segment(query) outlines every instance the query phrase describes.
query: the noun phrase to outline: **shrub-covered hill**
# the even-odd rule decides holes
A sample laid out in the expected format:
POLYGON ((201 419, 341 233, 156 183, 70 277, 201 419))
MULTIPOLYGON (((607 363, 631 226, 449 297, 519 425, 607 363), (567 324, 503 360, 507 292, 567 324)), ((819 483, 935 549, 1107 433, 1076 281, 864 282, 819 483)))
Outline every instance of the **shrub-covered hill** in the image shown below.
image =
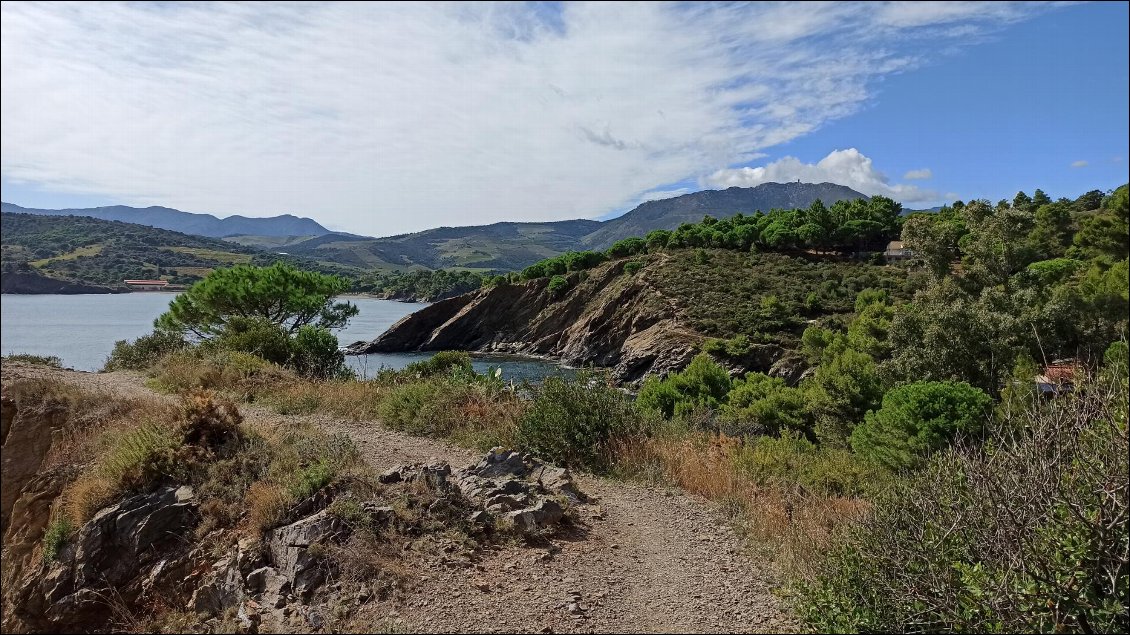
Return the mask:
POLYGON ((305 268, 325 271, 338 269, 304 259, 282 255, 219 240, 140 225, 81 216, 46 216, 3 212, 0 222, 3 267, 5 272, 36 274, 55 279, 120 288, 124 279, 163 279, 175 284, 188 284, 200 279, 213 269, 239 263, 268 264, 277 260, 287 260, 305 268))
POLYGON ((356 345, 353 350, 358 353, 453 349, 531 354, 555 357, 571 364, 613 367, 620 380, 634 380, 645 374, 681 368, 704 346, 743 368, 766 371, 799 344, 800 335, 811 320, 836 323, 836 316, 851 314, 857 294, 864 289, 886 288, 894 295, 902 295, 906 277, 903 269, 842 260, 778 254, 755 254, 723 249, 680 249, 612 260, 585 271, 515 283, 505 282, 435 304, 409 316, 372 342, 356 345))

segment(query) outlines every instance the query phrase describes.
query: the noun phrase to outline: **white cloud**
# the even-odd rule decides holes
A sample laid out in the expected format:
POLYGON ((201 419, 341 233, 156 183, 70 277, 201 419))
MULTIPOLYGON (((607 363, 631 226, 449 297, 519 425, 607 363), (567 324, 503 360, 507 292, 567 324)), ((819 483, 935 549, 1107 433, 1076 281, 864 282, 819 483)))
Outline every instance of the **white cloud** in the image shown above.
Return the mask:
POLYGON ((639 200, 641 202, 659 200, 677 197, 691 192, 690 188, 686 187, 682 187, 674 190, 655 190, 646 192, 640 195, 639 200))
POLYGON ((903 178, 905 180, 927 180, 932 178, 932 171, 928 168, 923 168, 925 169, 911 170, 906 173, 903 178))
POLYGON ((1084 160, 1078 160, 1071 163, 1071 168, 1080 168, 1088 166, 1088 161, 1084 160))
POLYGON ((768 182, 789 182, 798 180, 809 183, 829 182, 847 186, 869 196, 878 195, 886 196, 904 203, 937 202, 943 198, 938 192, 922 189, 915 185, 892 184, 886 176, 873 167, 872 160, 854 148, 832 152, 815 164, 805 163, 794 157, 788 156, 760 167, 748 167, 718 170, 703 180, 703 185, 717 188, 740 187, 751 187, 768 182))
POLYGON ((932 48, 966 41, 941 32, 929 38, 906 36, 933 25, 952 30, 991 28, 1022 16, 1028 9, 975 4, 954 8, 835 3, 826 6, 645 3, 484 4, 228 3, 2 3, 0 27, 0 168, 6 178, 60 191, 101 195, 136 205, 161 204, 193 211, 257 216, 293 212, 360 233, 386 235, 441 225, 593 217, 638 200, 643 192, 757 158, 761 150, 812 132, 828 122, 852 114, 869 100, 875 79, 913 67, 932 48))

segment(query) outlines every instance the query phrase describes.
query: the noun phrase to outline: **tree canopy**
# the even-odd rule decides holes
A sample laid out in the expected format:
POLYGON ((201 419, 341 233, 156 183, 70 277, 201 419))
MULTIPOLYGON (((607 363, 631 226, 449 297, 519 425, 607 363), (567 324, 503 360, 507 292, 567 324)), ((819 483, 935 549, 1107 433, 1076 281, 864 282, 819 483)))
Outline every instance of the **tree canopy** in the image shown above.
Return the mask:
POLYGON ((223 333, 226 326, 234 320, 261 319, 278 326, 290 335, 295 335, 304 325, 333 330, 343 326, 359 312, 356 306, 347 302, 334 302, 334 298, 348 289, 349 282, 339 277, 301 270, 287 264, 279 262, 267 267, 241 265, 213 271, 203 280, 194 284, 170 303, 169 310, 155 320, 155 328, 177 332, 207 340, 223 333))

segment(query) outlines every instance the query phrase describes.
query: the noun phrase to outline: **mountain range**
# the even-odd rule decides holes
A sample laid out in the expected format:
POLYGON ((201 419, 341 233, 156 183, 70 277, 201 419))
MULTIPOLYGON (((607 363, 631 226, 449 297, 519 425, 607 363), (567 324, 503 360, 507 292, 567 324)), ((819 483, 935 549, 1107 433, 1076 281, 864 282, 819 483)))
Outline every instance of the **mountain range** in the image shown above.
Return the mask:
POLYGON ((750 188, 733 187, 723 190, 706 190, 666 199, 645 202, 621 216, 606 221, 572 220, 549 222, 501 222, 488 225, 438 228, 407 234, 377 238, 331 232, 313 220, 287 215, 265 218, 233 216, 222 219, 206 214, 193 214, 163 207, 137 208, 118 206, 87 209, 39 210, 3 203, 3 212, 49 215, 90 216, 106 220, 116 220, 216 238, 270 250, 285 249, 286 253, 326 263, 368 270, 397 270, 459 268, 486 272, 518 270, 545 258, 576 250, 604 250, 622 238, 644 235, 655 229, 675 229, 681 224, 701 221, 706 214, 722 219, 740 213, 807 207, 818 199, 829 205, 836 201, 868 198, 862 193, 834 183, 795 183, 766 183, 750 188))
POLYGON ((191 213, 165 207, 155 206, 140 208, 119 205, 93 208, 65 209, 54 210, 27 208, 5 202, 0 204, 2 212, 60 216, 84 216, 105 220, 126 222, 195 235, 216 238, 222 238, 245 235, 271 237, 311 237, 324 235, 331 232, 313 220, 288 214, 271 217, 253 218, 236 215, 221 218, 208 214, 191 213))

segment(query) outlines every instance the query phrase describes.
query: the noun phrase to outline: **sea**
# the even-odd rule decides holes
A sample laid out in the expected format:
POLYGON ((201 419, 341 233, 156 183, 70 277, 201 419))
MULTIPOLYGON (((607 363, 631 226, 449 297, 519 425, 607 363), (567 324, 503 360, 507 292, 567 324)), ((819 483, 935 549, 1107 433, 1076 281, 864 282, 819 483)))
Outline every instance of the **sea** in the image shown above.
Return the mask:
MULTIPOLYGON (((0 295, 0 354, 24 353, 59 357, 65 367, 83 371, 96 371, 102 368, 116 341, 134 339, 152 331, 154 319, 165 311, 176 293, 158 292, 136 292, 123 294, 56 295, 0 295)), ((358 306, 360 313, 336 333, 342 346, 375 338, 398 320, 427 305, 361 297, 341 298, 358 306)), ((536 382, 550 375, 568 375, 569 369, 548 361, 523 357, 490 355, 473 357, 473 364, 478 373, 500 368, 505 379, 536 382)), ((382 368, 400 369, 412 362, 429 358, 433 353, 398 353, 346 356, 346 361, 362 378, 372 376, 382 368)))

